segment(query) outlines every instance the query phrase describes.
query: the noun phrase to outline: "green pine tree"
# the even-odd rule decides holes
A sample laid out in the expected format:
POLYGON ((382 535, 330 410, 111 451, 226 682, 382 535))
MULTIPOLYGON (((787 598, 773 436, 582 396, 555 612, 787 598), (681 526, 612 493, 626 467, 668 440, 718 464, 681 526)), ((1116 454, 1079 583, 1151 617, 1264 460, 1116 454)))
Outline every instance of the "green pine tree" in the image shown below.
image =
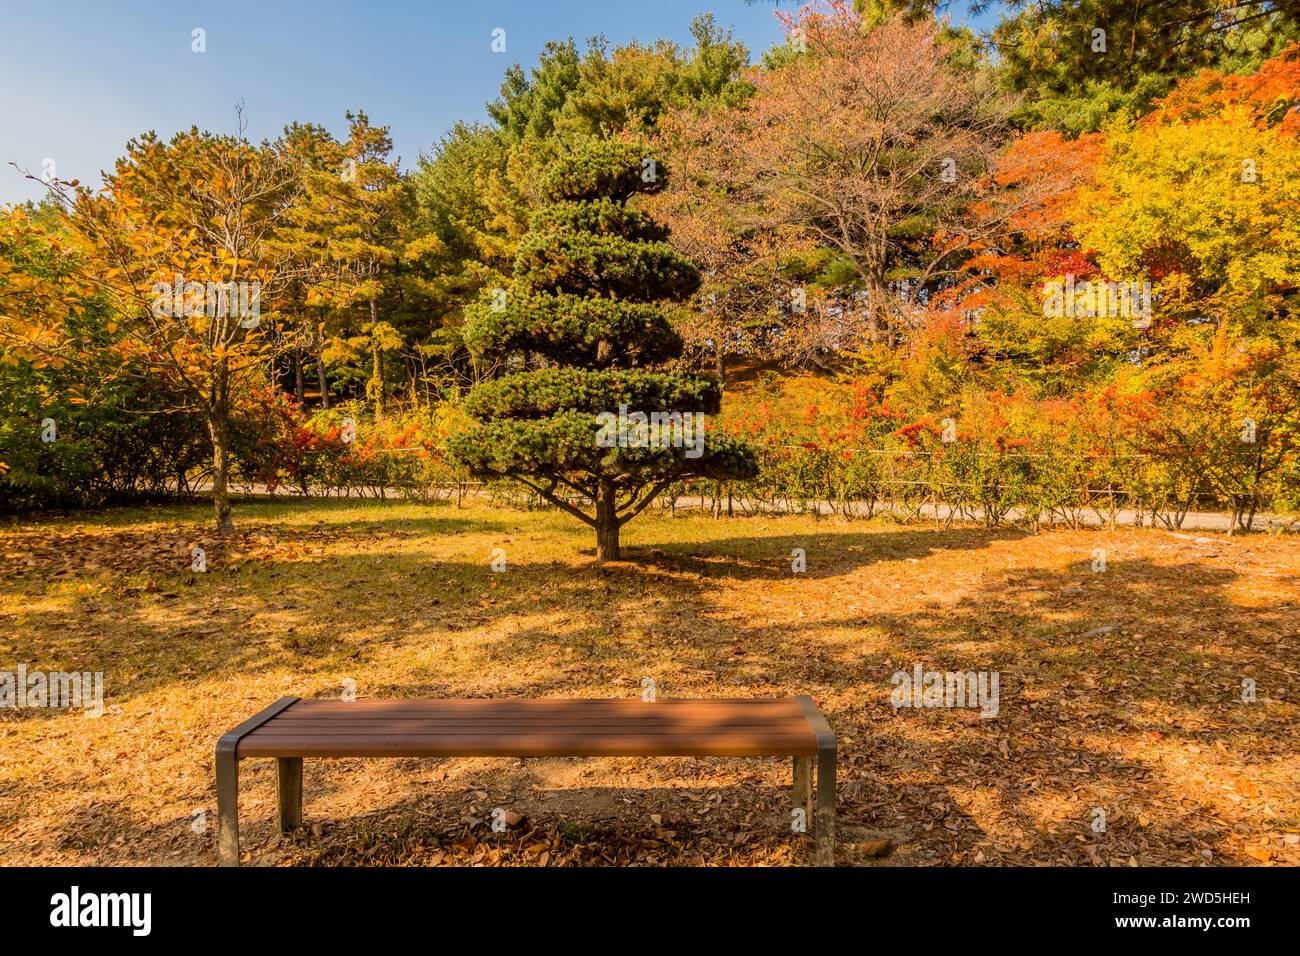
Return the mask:
POLYGON ((680 355, 683 343, 669 322, 666 304, 687 299, 701 284, 697 267, 665 242, 668 230, 626 204, 633 195, 663 189, 666 170, 634 143, 590 140, 553 164, 540 183, 542 202, 519 246, 509 288, 488 291, 466 311, 465 342, 483 366, 523 368, 479 383, 466 398, 466 410, 478 423, 452 439, 452 452, 480 478, 512 477, 597 530, 597 560, 619 559, 619 530, 672 482, 689 477, 750 478, 758 472, 753 454, 743 443, 701 430, 693 434, 676 424, 718 412, 722 393, 718 381, 689 373, 648 370, 680 355), (624 406, 630 417, 642 412, 651 421, 647 428, 629 429, 620 442, 614 420, 624 406))

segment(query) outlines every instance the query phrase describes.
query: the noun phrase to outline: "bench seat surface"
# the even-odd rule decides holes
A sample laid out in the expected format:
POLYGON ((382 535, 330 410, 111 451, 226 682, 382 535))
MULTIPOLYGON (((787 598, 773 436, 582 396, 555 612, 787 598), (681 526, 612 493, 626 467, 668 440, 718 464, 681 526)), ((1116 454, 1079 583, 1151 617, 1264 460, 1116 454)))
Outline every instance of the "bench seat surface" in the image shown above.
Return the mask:
POLYGON ((739 699, 643 701, 626 699, 550 700, 462 699, 358 700, 351 702, 331 700, 298 700, 242 736, 237 743, 237 757, 519 756, 806 756, 817 754, 817 735, 798 699, 739 699))

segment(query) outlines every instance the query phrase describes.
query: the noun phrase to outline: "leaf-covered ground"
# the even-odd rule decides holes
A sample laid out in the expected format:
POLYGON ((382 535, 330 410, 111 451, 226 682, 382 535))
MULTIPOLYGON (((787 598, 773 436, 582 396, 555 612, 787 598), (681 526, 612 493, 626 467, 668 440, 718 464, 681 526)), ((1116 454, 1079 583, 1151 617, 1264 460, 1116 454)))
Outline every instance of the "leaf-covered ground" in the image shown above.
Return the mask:
MULTIPOLYGON (((360 696, 635 697, 650 676, 664 697, 813 695, 840 736, 839 864, 1300 864, 1300 539, 1177 535, 1154 530, 1044 532, 934 528, 794 517, 718 519, 648 513, 625 529, 630 561, 595 567, 588 530, 557 514, 357 501, 255 502, 237 508, 240 536, 223 546, 211 535, 206 508, 141 509, 0 525, 0 669, 105 671, 108 710, 101 718, 44 710, 0 711, 0 864, 212 864, 215 858, 214 743, 220 734, 280 696, 337 697, 350 677, 360 696), (964 709, 893 710, 891 676, 921 663, 927 670, 999 672, 1000 714, 991 720, 964 709), (191 547, 207 549, 208 573, 189 573, 191 547), (807 549, 807 573, 791 573, 790 552, 807 549), (498 546, 509 560, 504 574, 488 567, 498 546), (1243 679, 1255 681, 1256 702, 1242 701, 1243 679), (1091 571, 1097 548, 1106 550, 1107 570, 1091 571)), ((240 804, 246 861, 258 864, 630 864, 785 865, 811 862, 810 838, 790 833, 789 761, 768 759, 307 760, 305 830, 288 839, 274 834, 274 761, 245 761, 240 804), (505 834, 492 833, 489 814, 498 806, 519 818, 505 834)))

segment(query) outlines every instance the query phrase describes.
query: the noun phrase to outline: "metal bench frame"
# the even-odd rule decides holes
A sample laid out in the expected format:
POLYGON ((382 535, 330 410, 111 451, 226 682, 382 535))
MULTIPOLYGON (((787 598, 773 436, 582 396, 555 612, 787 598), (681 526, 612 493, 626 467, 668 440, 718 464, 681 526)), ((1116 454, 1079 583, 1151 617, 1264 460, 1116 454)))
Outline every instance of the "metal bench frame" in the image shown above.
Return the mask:
MULTIPOLYGON (((809 696, 795 697, 816 738, 816 785, 814 790, 814 757, 810 755, 793 756, 793 796, 795 807, 804 807, 807 821, 814 827, 815 862, 817 866, 833 866, 836 789, 836 738, 824 716, 809 696)), ((217 845, 220 866, 234 867, 240 866, 238 810, 239 741, 246 735, 298 701, 299 697, 284 697, 222 736, 217 743, 215 756, 218 810, 218 830, 217 845)), ((303 826, 303 757, 277 756, 279 823, 280 833, 288 833, 303 826)))

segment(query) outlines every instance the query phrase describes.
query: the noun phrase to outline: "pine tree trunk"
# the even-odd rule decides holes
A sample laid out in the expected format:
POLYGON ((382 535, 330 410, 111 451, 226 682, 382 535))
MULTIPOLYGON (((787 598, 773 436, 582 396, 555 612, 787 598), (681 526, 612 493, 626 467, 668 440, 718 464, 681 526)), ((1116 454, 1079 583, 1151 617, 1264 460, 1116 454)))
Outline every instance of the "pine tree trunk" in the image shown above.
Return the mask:
POLYGON ((619 527, 616 511, 615 490, 612 481, 602 480, 599 487, 596 503, 597 539, 596 557, 598 561, 620 560, 619 527))

